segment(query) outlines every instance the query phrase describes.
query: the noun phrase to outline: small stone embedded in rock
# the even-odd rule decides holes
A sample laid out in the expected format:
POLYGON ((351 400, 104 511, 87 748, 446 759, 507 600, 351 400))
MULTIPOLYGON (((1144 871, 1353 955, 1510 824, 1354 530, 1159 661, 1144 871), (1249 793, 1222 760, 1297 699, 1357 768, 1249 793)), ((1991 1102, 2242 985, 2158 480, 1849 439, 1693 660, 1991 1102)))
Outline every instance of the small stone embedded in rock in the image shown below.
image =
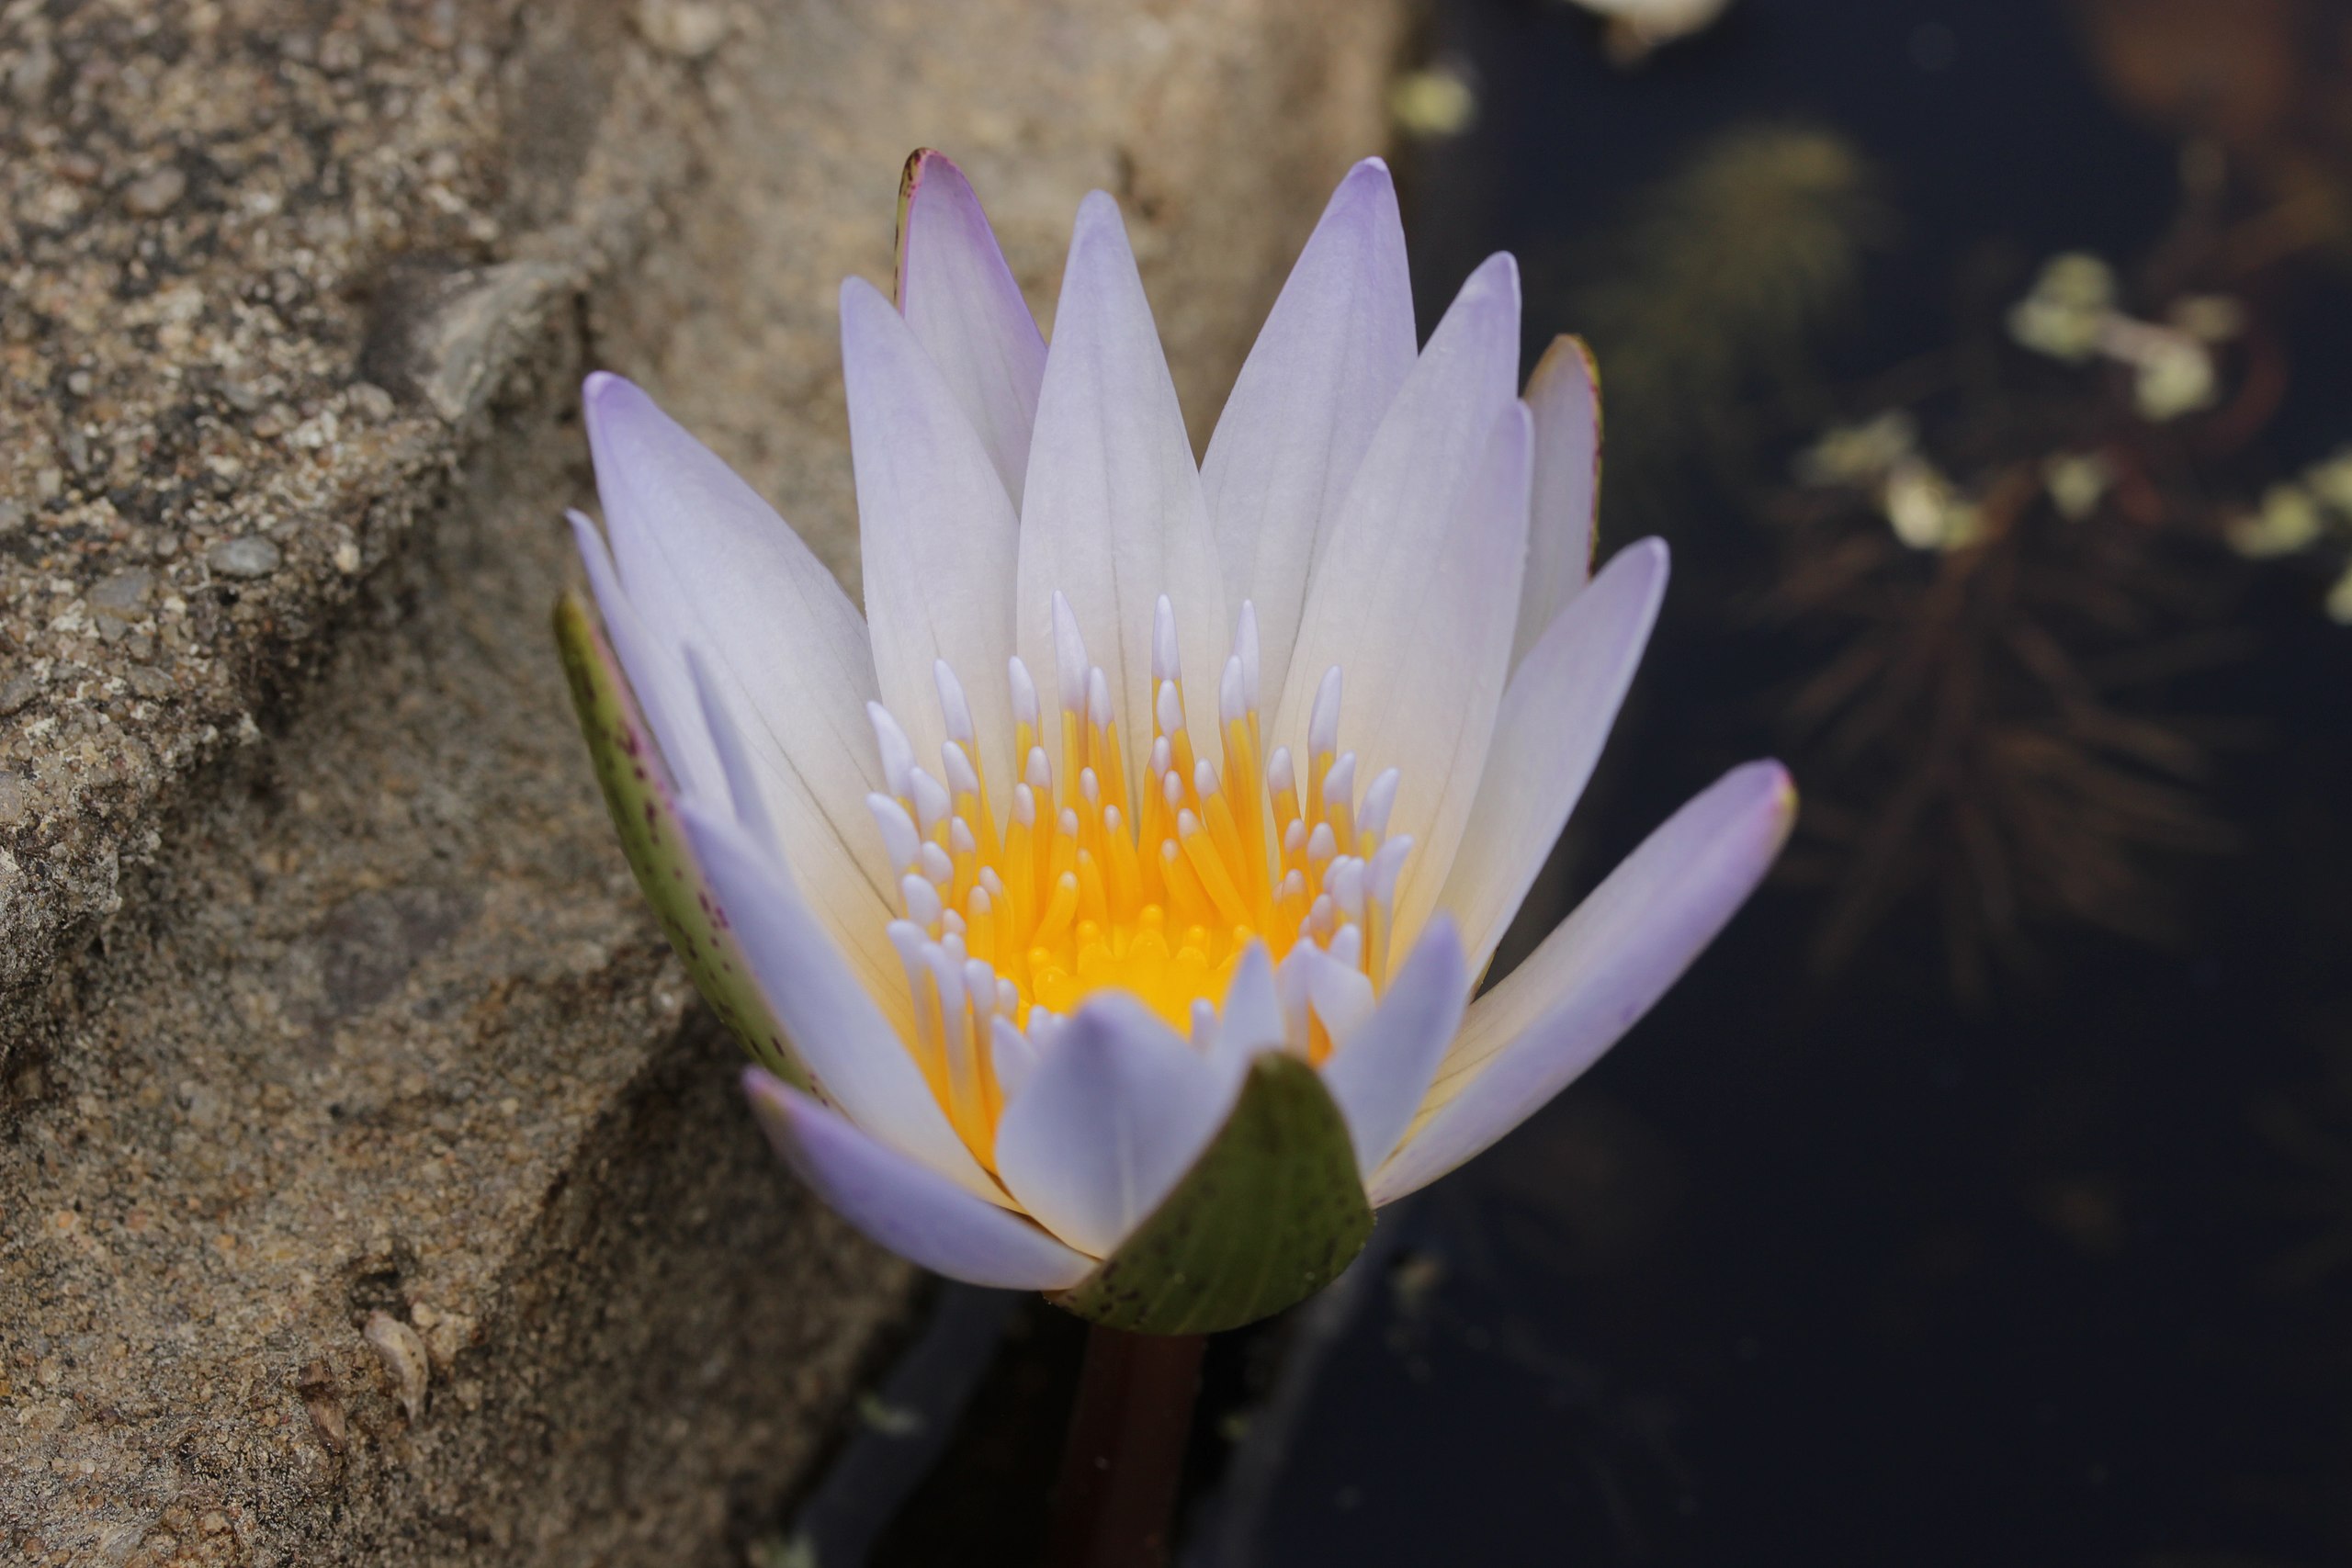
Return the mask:
POLYGON ((370 382, 359 381, 351 386, 346 396, 346 406, 350 412, 371 423, 379 423, 390 419, 396 412, 396 405, 390 392, 370 382))
POLYGON ((0 538, 17 533, 23 526, 27 518, 26 509, 21 502, 11 500, 0 500, 0 538))
POLYGON ((37 41, 19 58, 9 74, 9 85, 17 101, 29 107, 38 104, 46 95, 57 73, 57 61, 53 51, 46 41, 37 41))
POLYGON ((20 823, 26 815, 29 801, 28 793, 21 780, 12 773, 0 773, 0 827, 12 827, 20 823))
POLYGON ((20 673, 0 683, 0 716, 10 715, 23 708, 39 694, 43 682, 30 673, 20 673))
POLYGON ((217 575, 240 579, 255 579, 266 576, 277 570, 281 562, 281 552, 276 544, 266 538, 249 536, 216 543, 205 551, 205 563, 217 575))
POLYGON ((726 39, 732 26, 724 8, 707 0, 641 0, 637 12, 638 28, 650 43, 662 51, 685 59, 700 59, 715 51, 726 39))
POLYGON ((141 177, 125 188, 124 206, 133 216, 152 218, 165 213, 177 204, 186 192, 187 177, 179 168, 167 165, 141 177))
POLYGON ((412 1424, 420 1419, 425 1408, 431 1365, 425 1343, 413 1327, 380 1309, 371 1312, 365 1325, 364 1337, 377 1352, 395 1387, 396 1393, 412 1424))
POLYGON ((113 573, 90 590, 86 600, 93 610, 101 614, 110 614, 119 618, 134 619, 143 613, 143 606, 153 589, 155 575, 149 569, 135 568, 113 573))

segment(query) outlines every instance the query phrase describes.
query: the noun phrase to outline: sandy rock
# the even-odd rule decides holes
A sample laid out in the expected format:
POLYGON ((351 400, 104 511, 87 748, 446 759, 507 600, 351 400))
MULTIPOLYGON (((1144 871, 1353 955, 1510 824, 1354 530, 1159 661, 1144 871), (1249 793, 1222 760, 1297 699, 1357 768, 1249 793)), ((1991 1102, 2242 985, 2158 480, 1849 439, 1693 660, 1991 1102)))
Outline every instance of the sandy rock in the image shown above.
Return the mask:
POLYGON ((572 730, 544 617, 571 566, 560 509, 591 502, 575 388, 597 364, 634 375, 775 498, 853 587, 856 554, 832 302, 845 273, 888 282, 898 164, 919 143, 956 150, 990 203, 1024 288, 1047 311, 1077 198, 1099 184, 1124 201, 1197 437, 1334 178, 1374 136, 1396 7, 1363 0, 1077 0, 1057 6, 912 0, 837 8, 725 6, 723 37, 636 0, 172 0, 144 6, 7 6, 0 26, 0 1560, 12 1563, 718 1563, 821 1447, 911 1276, 853 1238, 778 1170, 732 1096, 732 1061, 634 894, 572 730))

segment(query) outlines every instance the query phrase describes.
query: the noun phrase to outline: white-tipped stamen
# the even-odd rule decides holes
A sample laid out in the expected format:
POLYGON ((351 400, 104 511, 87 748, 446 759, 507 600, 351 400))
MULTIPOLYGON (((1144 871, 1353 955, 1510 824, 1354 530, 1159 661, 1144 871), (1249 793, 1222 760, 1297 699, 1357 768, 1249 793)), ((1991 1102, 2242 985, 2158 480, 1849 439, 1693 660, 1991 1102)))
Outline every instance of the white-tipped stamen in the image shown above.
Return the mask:
POLYGON ((944 909, 934 885, 920 874, 910 874, 900 878, 900 890, 908 919, 927 931, 937 924, 944 909))
POLYGON ((914 764, 914 753, 911 744, 895 719, 879 702, 867 702, 866 710, 875 735, 886 781, 892 794, 905 800, 911 795, 907 776, 914 764))
POLYGON ((1114 723, 1114 714, 1107 677, 1099 665, 1089 671, 1087 696, 1087 714, 1089 725, 1099 729, 1106 729, 1114 723))
POLYGON ((1035 731, 1040 721, 1038 696, 1035 683, 1023 662, 1016 656, 1008 660, 1008 681, 1011 690, 1012 715, 1015 724, 1035 731))
POLYGON ((1170 680, 1161 682, 1158 687, 1155 716, 1162 733, 1171 736, 1185 729, 1182 700, 1176 682, 1170 680))
POLYGON ((1156 683, 1181 680, 1181 665, 1175 619, 1171 601, 1163 593, 1157 599, 1154 609, 1151 677, 1156 683))
POLYGON ((942 709, 945 732, 949 739, 967 747, 974 745, 977 739, 975 725, 962 687, 952 669, 944 659, 934 660, 934 679, 942 709))
POLYGON ((921 835, 913 819, 898 801, 888 795, 875 793, 866 795, 865 800, 883 840, 886 852, 895 873, 903 874, 913 866, 922 843, 921 835))
POLYGON ((918 766, 910 770, 910 787, 914 806, 917 823, 923 835, 928 838, 953 812, 953 800, 946 787, 918 766))
POLYGON ((964 745, 952 739, 942 746, 943 766, 950 791, 957 797, 977 796, 979 790, 979 777, 964 745))
POLYGON ((1359 833, 1375 841, 1385 838, 1401 777, 1399 771, 1394 767, 1382 771, 1366 789, 1357 820, 1359 833))
POLYGON ((1318 758, 1335 753, 1337 750, 1342 684, 1341 671, 1334 665, 1326 672, 1319 684, 1311 707, 1309 726, 1309 751, 1311 757, 1318 758))

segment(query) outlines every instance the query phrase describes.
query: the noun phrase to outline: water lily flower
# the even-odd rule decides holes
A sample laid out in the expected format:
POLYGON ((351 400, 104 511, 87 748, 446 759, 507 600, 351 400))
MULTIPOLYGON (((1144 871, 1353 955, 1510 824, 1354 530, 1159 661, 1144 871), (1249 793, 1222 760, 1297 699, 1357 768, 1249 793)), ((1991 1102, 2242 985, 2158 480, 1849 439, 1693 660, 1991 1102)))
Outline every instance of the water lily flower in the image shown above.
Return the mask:
POLYGON ((1197 464, 1117 208, 1101 192, 1080 204, 1047 345, 962 174, 927 152, 910 160, 902 191, 896 300, 851 278, 839 304, 863 562, 864 612, 754 491, 628 381, 593 375, 583 400, 605 530, 572 516, 601 622, 568 599, 557 623, 591 749, 631 863, 700 987, 759 1060, 747 1089, 783 1156, 853 1224, 920 1265, 977 1283, 1041 1290, 1093 1321, 1157 1333, 1223 1328, 1281 1309, 1328 1281, 1360 1248, 1374 1209, 1432 1181, 1500 1138, 1612 1044, 1682 972, 1758 883, 1788 830, 1794 798, 1777 763, 1737 768, 1670 818, 1515 971, 1474 1002, 1472 995, 1590 773, 1645 642, 1667 581, 1662 543, 1633 545, 1589 580, 1598 434, 1596 382, 1580 344, 1555 344, 1521 396, 1519 280, 1508 255, 1481 265, 1418 351, 1398 210, 1386 167, 1367 160, 1341 182, 1269 317, 1197 464))

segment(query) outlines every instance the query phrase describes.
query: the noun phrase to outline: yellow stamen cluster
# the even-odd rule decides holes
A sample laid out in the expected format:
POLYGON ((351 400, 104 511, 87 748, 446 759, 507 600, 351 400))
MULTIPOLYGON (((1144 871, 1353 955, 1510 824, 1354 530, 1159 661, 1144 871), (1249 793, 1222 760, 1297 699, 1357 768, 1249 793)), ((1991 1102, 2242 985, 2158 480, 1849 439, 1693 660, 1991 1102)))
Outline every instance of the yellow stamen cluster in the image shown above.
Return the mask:
POLYGON ((998 811, 960 683, 944 662, 936 672, 946 732, 940 779, 916 764, 901 727, 878 704, 871 710, 891 793, 868 798, 899 877, 903 915, 889 929, 914 998, 914 1057, 962 1139, 989 1164, 1001 1108, 1064 1016, 1096 991, 1124 990, 1177 1029, 1203 1038, 1250 944, 1262 942, 1276 964, 1293 1043, 1318 1063, 1386 974, 1395 887, 1410 840, 1385 834, 1398 776, 1390 769, 1356 795, 1354 755, 1336 752, 1340 672, 1328 671, 1314 704, 1303 779, 1285 747, 1265 754, 1258 703, 1255 613, 1246 604, 1220 683, 1216 762, 1187 730, 1171 606, 1160 599, 1155 623, 1151 743, 1142 776, 1131 781, 1105 672, 1089 663, 1069 605, 1055 596, 1058 725, 1050 723, 1022 660, 1009 662, 1019 775, 998 811))

